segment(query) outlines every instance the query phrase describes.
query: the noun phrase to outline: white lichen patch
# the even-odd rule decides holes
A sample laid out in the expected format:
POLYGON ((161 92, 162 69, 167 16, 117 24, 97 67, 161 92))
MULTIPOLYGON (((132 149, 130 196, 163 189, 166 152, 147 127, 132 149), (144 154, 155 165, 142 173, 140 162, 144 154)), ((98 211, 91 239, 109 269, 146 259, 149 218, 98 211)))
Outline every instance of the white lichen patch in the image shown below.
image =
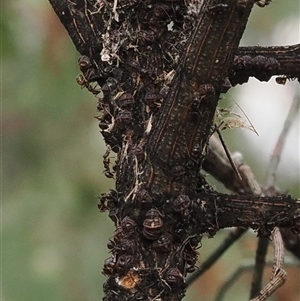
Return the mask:
POLYGON ((187 9, 187 14, 193 16, 198 16, 203 5, 204 1, 205 0, 185 0, 185 2, 187 9))

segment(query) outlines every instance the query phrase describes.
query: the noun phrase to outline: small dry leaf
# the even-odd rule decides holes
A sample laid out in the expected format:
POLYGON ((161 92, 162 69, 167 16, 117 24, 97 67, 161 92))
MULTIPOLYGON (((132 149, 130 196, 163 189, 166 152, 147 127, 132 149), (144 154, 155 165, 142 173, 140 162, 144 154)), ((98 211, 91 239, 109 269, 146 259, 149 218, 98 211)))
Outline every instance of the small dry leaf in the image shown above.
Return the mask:
POLYGON ((224 117, 226 118, 222 118, 220 130, 223 130, 235 128, 245 128, 252 131, 256 133, 256 132, 252 125, 247 125, 245 120, 242 120, 238 118, 230 117, 224 117))
POLYGON ((241 116, 235 112, 231 110, 226 108, 218 107, 216 111, 215 118, 217 122, 215 123, 219 124, 219 129, 222 130, 230 129, 235 128, 244 128, 252 131, 258 135, 257 131, 256 130, 250 120, 245 113, 241 107, 234 101, 235 103, 241 111, 246 118, 246 120, 243 120, 241 116))

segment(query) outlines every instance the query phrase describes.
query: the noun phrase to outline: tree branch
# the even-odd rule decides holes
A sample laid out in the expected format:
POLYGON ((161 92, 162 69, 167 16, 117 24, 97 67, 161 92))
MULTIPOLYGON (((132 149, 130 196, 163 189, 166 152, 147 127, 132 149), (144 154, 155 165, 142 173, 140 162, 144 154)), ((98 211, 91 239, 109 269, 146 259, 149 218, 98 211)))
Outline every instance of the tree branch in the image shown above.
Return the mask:
POLYGON ((237 167, 240 174, 241 174, 242 180, 239 179, 232 168, 220 143, 214 135, 210 139, 209 144, 205 158, 203 164, 203 169, 210 174, 227 188, 232 191, 239 194, 249 194, 260 195, 262 191, 260 185, 256 180, 254 175, 251 169, 248 165, 243 162, 242 158, 242 154, 237 152, 231 155, 235 164, 237 167))
POLYGON ((197 220, 199 232, 208 232, 210 228, 214 231, 228 227, 250 227, 258 232, 258 236, 269 236, 275 226, 291 228, 296 232, 300 232, 300 200, 284 195, 280 196, 268 197, 237 195, 226 195, 217 193, 213 193, 209 195, 200 195, 194 201, 195 205, 193 207, 194 215, 197 220))
POLYGON ((253 47, 240 47, 237 52, 234 61, 233 67, 229 77, 232 85, 242 84, 248 81, 249 77, 254 77, 261 81, 268 81, 273 76, 279 76, 290 79, 298 79, 300 82, 300 43, 295 45, 287 46, 259 47, 261 46, 253 47))
POLYGON ((142 175, 141 182, 145 182, 153 194, 170 193, 174 195, 181 193, 192 193, 196 185, 198 171, 203 159, 203 151, 209 138, 214 114, 227 72, 247 22, 253 4, 250 0, 244 7, 239 1, 226 1, 227 8, 221 13, 209 12, 213 2, 206 1, 200 11, 198 23, 185 48, 182 63, 176 72, 175 78, 170 88, 170 92, 164 101, 155 121, 156 126, 150 134, 148 140, 148 149, 151 173, 142 175), (168 171, 177 169, 180 175, 174 170, 175 175, 168 171), (226 48, 226 55, 223 54, 226 48), (162 183, 162 179, 167 180, 162 183), (189 168, 186 167, 189 162, 189 168))
MULTIPOLYGON (((261 46, 251 47, 239 47, 235 57, 233 67, 229 77, 232 85, 242 84, 248 81, 249 77, 254 77, 261 81, 267 81, 273 76, 283 76, 291 79, 300 77, 300 44, 288 46, 259 47, 261 46)), ((104 68, 101 63, 100 55, 103 42, 98 33, 103 31, 105 27, 104 20, 96 15, 97 7, 93 6, 87 1, 66 1, 49 0, 58 17, 68 32, 78 52, 91 58, 96 66, 100 75, 105 76, 104 68)))
POLYGON ((212 251, 207 259, 203 262, 201 264, 194 273, 193 273, 187 278, 186 282, 188 286, 189 286, 213 266, 218 259, 240 238, 247 232, 247 229, 241 228, 237 228, 232 230, 231 231, 220 245, 212 251))
POLYGON ((101 38, 101 34, 105 25, 105 18, 99 18, 99 14, 94 14, 97 10, 97 6, 93 5, 92 1, 82 0, 77 1, 65 0, 49 0, 57 16, 59 17, 60 21, 66 29, 78 52, 83 55, 90 57, 94 65, 96 66, 100 76, 104 76, 104 68, 101 62, 101 52, 103 45, 103 39, 101 38))
MULTIPOLYGON (((116 189, 102 196, 99 205, 101 211, 107 210, 117 229, 108 245, 113 256, 105 262, 103 272, 109 277, 104 286, 105 301, 142 300, 180 301, 184 295, 186 286, 183 278, 194 268, 197 258, 196 248, 201 239, 201 234, 207 232, 212 235, 223 227, 252 227, 261 235, 268 235, 275 226, 287 227, 298 231, 300 222, 300 202, 288 196, 269 198, 254 196, 223 195, 211 190, 199 172, 211 132, 215 111, 220 94, 230 89, 228 78, 238 46, 255 0, 225 0, 218 4, 215 0, 200 1, 195 8, 184 1, 178 3, 175 10, 173 1, 158 2, 126 1, 49 0, 78 50, 84 56, 79 59, 79 66, 82 73, 77 82, 98 96, 99 91, 90 86, 90 82, 97 81, 103 93, 98 99, 99 127, 106 143, 118 156, 114 171, 116 175, 116 189), (172 30, 167 29, 172 22, 172 30)), ((107 176, 115 176, 109 171, 109 152, 103 157, 107 176)))

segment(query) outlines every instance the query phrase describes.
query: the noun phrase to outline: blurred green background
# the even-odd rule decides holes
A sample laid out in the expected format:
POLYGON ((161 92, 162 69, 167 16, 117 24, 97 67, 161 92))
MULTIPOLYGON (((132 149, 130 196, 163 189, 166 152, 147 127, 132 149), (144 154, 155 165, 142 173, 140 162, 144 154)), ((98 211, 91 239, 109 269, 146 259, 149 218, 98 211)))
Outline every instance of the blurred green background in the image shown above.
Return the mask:
MULTIPOLYGON (((1 276, 3 301, 61 300, 65 301, 102 300, 102 285, 105 279, 101 272, 103 262, 109 255, 105 244, 113 232, 112 223, 105 214, 97 212, 97 196, 113 187, 113 181, 103 177, 102 157, 105 149, 96 121, 93 117, 97 115, 95 97, 77 85, 75 78, 79 71, 77 65, 78 54, 47 1, 30 0, 26 1, 17 0, 1 2, 1 89, 2 111, 2 187, 1 191, 2 207, 2 257, 1 276)), ((258 45, 276 44, 297 43, 297 41, 283 42, 281 31, 299 33, 299 0, 285 1, 276 1, 264 10, 255 8, 243 41, 245 45, 258 45)), ((255 236, 249 232, 207 275, 194 285, 185 300, 211 300, 220 286, 243 258, 253 257, 256 244, 255 236)), ((232 151, 240 150, 260 180, 264 181, 271 151, 264 156, 257 156, 253 133, 249 139, 245 130, 237 129, 224 134, 232 151)), ((297 86, 289 82, 285 87, 279 87, 289 98, 281 100, 280 116, 274 118, 274 111, 264 111, 262 107, 257 107, 252 115, 262 114, 266 124, 279 123, 279 130, 275 130, 274 142, 263 140, 263 148, 268 145, 273 148, 297 86)), ((278 175, 277 186, 299 198, 299 161, 292 161, 289 154, 278 175)), ((298 282, 289 282, 286 289, 282 288, 273 300, 296 301, 299 294, 299 269, 290 268, 289 272, 298 282)), ((248 283, 252 275, 246 274, 228 294, 228 300, 248 300, 248 283)), ((204 239, 199 260, 205 259, 213 248, 221 241, 225 230, 212 239, 204 239)), ((226 99, 222 100, 222 105, 242 99, 244 94, 243 87, 234 89, 226 99)), ((291 152, 299 158, 299 138, 292 138, 291 152)), ((292 130, 291 137, 299 137, 299 120, 292 130)), ((212 182, 219 190, 223 186, 212 182)), ((277 101, 273 100, 272 110, 277 101)))

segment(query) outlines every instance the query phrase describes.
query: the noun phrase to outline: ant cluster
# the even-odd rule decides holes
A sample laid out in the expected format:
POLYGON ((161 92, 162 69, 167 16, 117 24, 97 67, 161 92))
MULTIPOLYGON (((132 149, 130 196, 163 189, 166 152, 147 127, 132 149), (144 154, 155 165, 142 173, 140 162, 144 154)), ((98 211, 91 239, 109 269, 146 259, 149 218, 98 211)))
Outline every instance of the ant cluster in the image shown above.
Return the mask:
POLYGON ((233 63, 234 68, 235 72, 235 81, 231 83, 234 87, 237 84, 246 82, 250 76, 255 76, 258 80, 263 81, 268 81, 272 76, 272 72, 278 71, 280 64, 275 58, 258 55, 254 57, 247 55, 241 56, 235 56, 233 63))
POLYGON ((98 87, 94 87, 89 83, 96 81, 97 77, 97 73, 92 64, 88 56, 82 55, 84 56, 79 57, 78 62, 79 68, 82 73, 78 75, 76 79, 77 83, 82 87, 80 88, 85 88, 96 96, 102 91, 96 88, 98 87))
POLYGON ((121 204, 118 194, 115 190, 111 190, 110 193, 103 193, 99 199, 98 208, 100 212, 104 212, 109 211, 109 216, 114 223, 117 224, 118 222, 119 209, 121 204))
POLYGON ((113 239, 109 240, 108 247, 112 252, 113 256, 106 261, 103 269, 103 273, 108 276, 112 275, 116 273, 120 276, 124 275, 133 267, 136 262, 137 257, 136 251, 137 249, 135 243, 134 237, 137 233, 136 232, 136 223, 130 218, 127 215, 120 223, 120 224, 115 231, 113 239))
MULTIPOLYGON (((141 249, 146 247, 148 255, 153 257, 153 261, 158 260, 155 254, 161 254, 165 261, 165 268, 157 271, 159 277, 155 280, 160 282, 164 289, 176 289, 185 287, 184 278, 186 274, 194 271, 197 260, 197 246, 201 240, 201 236, 196 234, 191 234, 186 227, 187 220, 191 219, 193 208, 193 203, 187 195, 180 195, 174 200, 166 202, 166 206, 172 203, 172 207, 167 206, 166 212, 160 211, 149 201, 149 195, 145 189, 136 195, 148 200, 138 200, 150 209, 134 214, 134 219, 126 215, 121 219, 121 215, 126 214, 119 211, 122 201, 121 201, 116 191, 112 190, 109 194, 103 194, 98 205, 100 211, 109 211, 109 215, 117 226, 113 236, 109 241, 107 247, 113 255, 105 261, 103 272, 106 276, 113 276, 117 279, 135 279, 137 282, 141 275, 150 277, 150 267, 144 266, 140 266, 141 262, 140 257, 143 253, 141 249), (170 253, 177 253, 177 262, 170 261, 170 253), (136 226, 142 225, 141 230, 136 226)), ((128 281, 124 282, 120 281, 122 283, 128 285, 128 281)))
POLYGON ((102 28, 102 35, 95 40, 96 54, 89 53, 95 58, 91 60, 87 55, 83 55, 77 60, 81 73, 77 78, 77 83, 97 97, 98 101, 97 109, 101 113, 97 117, 101 133, 107 146, 107 151, 103 157, 104 173, 107 178, 114 178, 114 174, 119 172, 119 165, 125 163, 120 160, 122 147, 126 144, 131 144, 127 153, 122 157, 129 161, 135 158, 139 164, 146 158, 145 145, 145 137, 152 128, 153 121, 169 91, 169 87, 179 63, 179 58, 185 42, 190 34, 196 15, 191 16, 187 11, 186 5, 181 1, 166 1, 158 2, 146 1, 142 3, 138 1, 110 2, 98 1, 88 1, 88 11, 91 21, 100 17, 105 21, 102 28), (111 171, 111 162, 110 151, 118 154, 116 162, 111 171), (128 154, 132 159, 125 158, 128 154))
MULTIPOLYGON (((108 148, 103 157, 104 173, 106 177, 111 178, 117 173, 116 189, 122 193, 113 190, 101 196, 98 207, 101 212, 108 211, 109 216, 116 226, 114 234, 107 245, 112 255, 105 261, 103 273, 125 288, 132 288, 139 279, 149 279, 149 288, 155 280, 161 282, 162 291, 184 290, 184 276, 195 269, 197 258, 197 246, 201 239, 187 223, 193 213, 193 203, 187 195, 180 195, 166 203, 162 200, 156 200, 143 185, 142 178, 148 171, 144 167, 144 163, 148 160, 146 138, 155 122, 162 103, 169 95, 171 84, 180 61, 180 54, 191 32, 197 14, 189 14, 185 1, 138 2, 125 0, 122 4, 117 1, 112 2, 98 1, 90 18, 96 18, 97 14, 101 15, 101 19, 105 20, 101 37, 99 37, 102 48, 95 57, 100 56, 99 62, 92 61, 85 55, 81 56, 78 61, 81 72, 77 79, 78 84, 95 95, 98 100, 97 108, 100 113, 98 117, 100 131, 108 148), (116 163, 112 166, 110 152, 117 153, 116 163), (146 260, 145 253, 153 260, 146 260), (157 267, 153 269, 153 261, 157 267), (94 87, 93 82, 97 83, 94 87)), ((174 181, 178 181, 187 175, 189 167, 184 163, 179 162, 169 170, 174 181)), ((210 86, 203 86, 203 91, 194 97, 191 109, 196 112, 201 102, 206 100, 207 95, 214 93, 210 86)), ((194 145, 188 155, 195 165, 201 149, 200 145, 194 145)), ((118 296, 113 296, 110 300, 120 300, 118 296)), ((159 291, 153 298, 160 295, 159 291)))
MULTIPOLYGON (((96 117, 99 122, 99 127, 106 143, 108 145, 108 149, 103 157, 104 173, 107 178, 114 178, 113 173, 110 169, 110 160, 109 155, 111 150, 114 152, 118 153, 121 148, 122 142, 122 136, 128 128, 130 128, 132 124, 132 111, 134 103, 134 98, 132 93, 124 91, 118 80, 113 77, 108 77, 99 90, 96 85, 94 88, 90 83, 98 80, 99 76, 96 70, 87 56, 84 55, 79 58, 78 63, 82 73, 77 76, 77 81, 80 86, 86 88, 98 98, 98 104, 97 108, 101 115, 96 117)), ((118 169, 116 164, 114 169, 118 169)))

